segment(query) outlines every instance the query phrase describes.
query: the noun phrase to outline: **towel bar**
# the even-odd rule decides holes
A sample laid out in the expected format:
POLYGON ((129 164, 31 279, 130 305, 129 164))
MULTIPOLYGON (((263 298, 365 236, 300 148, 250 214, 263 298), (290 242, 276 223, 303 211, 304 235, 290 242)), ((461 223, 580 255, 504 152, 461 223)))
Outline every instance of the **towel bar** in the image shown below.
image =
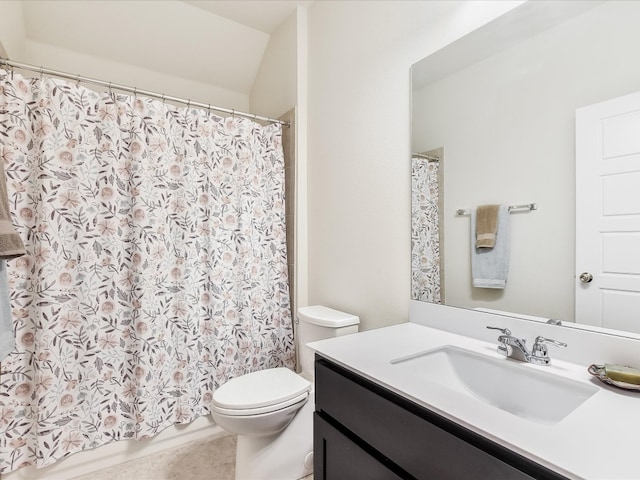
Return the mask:
MULTIPOLYGON (((531 203, 527 204, 517 205, 512 205, 508 207, 509 212, 521 210, 526 210, 528 211, 537 210, 537 203, 531 203)), ((460 216, 467 215, 471 215, 471 210, 467 209, 456 209, 456 215, 460 216)))

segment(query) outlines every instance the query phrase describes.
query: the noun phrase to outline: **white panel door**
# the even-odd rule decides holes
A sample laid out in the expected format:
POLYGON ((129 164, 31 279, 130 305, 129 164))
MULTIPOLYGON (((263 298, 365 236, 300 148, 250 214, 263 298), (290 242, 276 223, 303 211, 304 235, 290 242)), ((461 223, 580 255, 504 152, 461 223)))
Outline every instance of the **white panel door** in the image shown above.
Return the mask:
POLYGON ((580 323, 640 333, 640 92, 578 109, 576 115, 576 321, 580 323))

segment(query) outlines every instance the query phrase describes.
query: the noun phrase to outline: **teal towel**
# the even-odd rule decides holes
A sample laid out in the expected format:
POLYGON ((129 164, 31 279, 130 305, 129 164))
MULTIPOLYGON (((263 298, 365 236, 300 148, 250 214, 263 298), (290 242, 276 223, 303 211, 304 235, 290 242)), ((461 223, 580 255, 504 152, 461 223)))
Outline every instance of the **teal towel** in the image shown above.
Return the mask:
POLYGON ((0 362, 5 360, 8 354, 12 352, 15 346, 15 336, 11 311, 7 276, 6 261, 2 259, 0 262, 0 362))

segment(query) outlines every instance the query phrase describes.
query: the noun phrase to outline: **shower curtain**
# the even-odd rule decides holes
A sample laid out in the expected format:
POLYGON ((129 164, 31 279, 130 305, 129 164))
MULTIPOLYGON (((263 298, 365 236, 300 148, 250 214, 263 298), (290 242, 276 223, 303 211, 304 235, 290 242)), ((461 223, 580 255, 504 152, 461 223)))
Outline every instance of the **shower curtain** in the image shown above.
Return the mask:
POLYGON ((412 230, 411 263, 412 278, 411 285, 411 299, 434 303, 441 303, 440 247, 439 236, 439 190, 438 175, 439 163, 429 161, 420 157, 412 157, 412 230))
POLYGON ((2 365, 0 392, 0 473, 27 465, 44 466, 73 453, 123 439, 151 437, 172 424, 186 423, 208 413, 213 391, 226 380, 251 371, 278 366, 294 367, 295 359, 287 275, 284 198, 284 170, 280 125, 262 126, 247 119, 218 117, 195 108, 177 108, 156 100, 113 93, 97 93, 73 82, 47 78, 30 79, 0 70, 0 157, 4 163, 14 224, 26 245, 27 255, 7 263, 17 347, 2 365))

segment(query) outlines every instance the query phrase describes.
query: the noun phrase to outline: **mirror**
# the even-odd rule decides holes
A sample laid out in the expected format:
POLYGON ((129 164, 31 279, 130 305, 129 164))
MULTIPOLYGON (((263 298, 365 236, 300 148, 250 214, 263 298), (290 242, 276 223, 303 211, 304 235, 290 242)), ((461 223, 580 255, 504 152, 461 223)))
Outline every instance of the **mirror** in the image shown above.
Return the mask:
POLYGON ((575 109, 640 91, 640 62, 635 61, 635 50, 640 43, 640 1, 572 1, 528 2, 412 66, 412 152, 420 155, 412 157, 412 300, 436 301, 455 307, 488 309, 541 319, 561 320, 564 325, 575 322, 575 294, 580 285, 576 277, 575 242, 576 206, 575 109), (515 210, 510 216, 510 242, 508 282, 505 289, 473 288, 471 280, 470 216, 455 214, 458 209, 469 210, 483 204, 519 205, 537 203, 537 210, 515 210), (440 181, 415 176, 420 162, 428 162, 430 157, 438 157, 438 168, 423 168, 440 173, 440 181), (427 266, 423 251, 439 254, 427 266), (423 223, 425 218, 439 218, 437 225, 423 223))

